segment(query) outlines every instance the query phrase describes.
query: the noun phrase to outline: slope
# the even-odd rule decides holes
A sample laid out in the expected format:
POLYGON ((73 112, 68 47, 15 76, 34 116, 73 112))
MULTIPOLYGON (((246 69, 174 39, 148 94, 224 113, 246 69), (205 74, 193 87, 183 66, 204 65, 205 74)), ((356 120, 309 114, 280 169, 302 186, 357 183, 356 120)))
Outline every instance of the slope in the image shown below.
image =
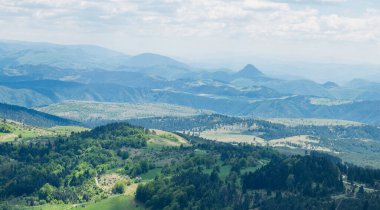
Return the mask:
POLYGON ((30 109, 14 105, 0 103, 0 117, 3 118, 8 119, 29 125, 44 127, 62 126, 71 125, 79 125, 79 123, 71 120, 66 119, 45 113, 30 109))

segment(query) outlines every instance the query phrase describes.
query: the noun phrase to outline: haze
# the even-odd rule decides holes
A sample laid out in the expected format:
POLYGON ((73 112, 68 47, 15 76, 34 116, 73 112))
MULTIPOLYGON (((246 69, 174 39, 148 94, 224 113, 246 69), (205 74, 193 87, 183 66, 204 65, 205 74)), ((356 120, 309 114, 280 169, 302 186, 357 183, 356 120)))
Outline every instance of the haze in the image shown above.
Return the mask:
POLYGON ((132 55, 147 52, 151 52, 170 56, 190 64, 206 68, 217 68, 224 67, 236 70, 248 63, 254 63, 265 72, 278 75, 287 74, 319 81, 331 80, 342 83, 355 78, 371 78, 379 72, 380 40, 380 3, 376 1, 332 0, 249 0, 243 1, 161 0, 139 1, 135 0, 83 1, 67 0, 63 1, 43 0, 0 0, 0 39, 58 43, 63 44, 88 44, 102 46, 132 55))

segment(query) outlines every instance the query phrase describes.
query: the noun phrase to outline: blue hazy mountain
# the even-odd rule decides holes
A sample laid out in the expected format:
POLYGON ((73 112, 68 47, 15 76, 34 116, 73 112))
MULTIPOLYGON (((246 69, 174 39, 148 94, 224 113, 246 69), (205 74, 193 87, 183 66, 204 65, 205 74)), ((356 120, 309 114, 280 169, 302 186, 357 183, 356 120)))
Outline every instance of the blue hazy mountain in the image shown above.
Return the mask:
POLYGON ((133 103, 148 102, 161 102, 182 105, 202 109, 207 109, 226 114, 235 115, 253 115, 267 117, 326 117, 330 116, 340 119, 356 120, 372 123, 377 122, 377 110, 373 108, 380 103, 380 84, 363 80, 356 80, 344 85, 338 85, 332 82, 322 84, 309 80, 304 79, 290 80, 278 78, 272 78, 252 64, 248 64, 238 71, 217 70, 213 71, 203 71, 166 56, 149 53, 132 56, 95 46, 77 45, 63 45, 7 41, 0 41, 0 102, 14 104, 29 107, 47 105, 65 100, 87 100, 107 102, 129 102, 133 103), (326 103, 319 104, 311 103, 313 98, 323 98, 318 100, 326 103), (348 100, 349 104, 340 104, 340 100, 348 100), (370 113, 362 110, 376 110, 370 113))
POLYGON ((61 45, 46 43, 18 42, 20 41, 0 41, 0 50, 2 53, 0 60, 0 66, 36 65, 47 65, 52 67, 81 69, 104 68, 104 69, 115 68, 126 62, 130 57, 128 55, 104 48, 90 45, 61 45))
POLYGON ((150 53, 143 53, 129 58, 124 65, 130 67, 145 68, 157 66, 172 66, 186 68, 190 68, 189 66, 185 64, 166 56, 150 53))
POLYGON ((253 65, 252 64, 248 64, 241 70, 233 75, 234 78, 243 78, 255 80, 261 78, 266 77, 262 72, 253 65))

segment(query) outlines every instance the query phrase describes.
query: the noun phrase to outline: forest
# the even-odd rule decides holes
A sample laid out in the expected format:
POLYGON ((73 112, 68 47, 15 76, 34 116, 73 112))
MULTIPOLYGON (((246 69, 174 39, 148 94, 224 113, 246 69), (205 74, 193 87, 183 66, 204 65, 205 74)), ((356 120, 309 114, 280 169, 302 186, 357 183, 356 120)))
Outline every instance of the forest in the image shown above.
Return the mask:
POLYGON ((317 209, 356 209, 361 208, 378 209, 380 170, 360 167, 342 162, 339 158, 322 153, 312 152, 301 155, 285 155, 267 147, 261 147, 244 144, 231 144, 212 141, 195 136, 178 133, 176 134, 189 143, 178 146, 159 146, 152 143, 151 138, 159 137, 156 131, 125 123, 111 123, 94 129, 63 136, 23 141, 8 142, 0 144, 0 209, 17 209, 21 206, 38 206, 46 204, 77 204, 102 200, 114 194, 123 193, 130 185, 132 180, 137 186, 135 197, 136 205, 146 209, 317 209), (128 178, 117 181, 110 191, 106 191, 96 183, 99 178, 112 172, 128 178), (151 179, 141 179, 141 175, 155 171, 151 179))

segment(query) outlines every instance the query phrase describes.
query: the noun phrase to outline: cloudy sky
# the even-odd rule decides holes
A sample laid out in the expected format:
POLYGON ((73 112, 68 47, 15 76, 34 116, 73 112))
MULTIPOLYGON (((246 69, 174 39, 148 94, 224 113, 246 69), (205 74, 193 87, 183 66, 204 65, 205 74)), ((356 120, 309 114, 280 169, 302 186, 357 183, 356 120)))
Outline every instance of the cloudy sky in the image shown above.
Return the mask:
POLYGON ((171 56, 195 63, 218 63, 233 66, 249 60, 272 61, 291 61, 360 64, 380 64, 380 1, 374 0, 211 0, 46 0, 0 0, 0 39, 51 42, 69 44, 94 44, 114 49, 130 54, 145 52, 153 52, 171 56))

